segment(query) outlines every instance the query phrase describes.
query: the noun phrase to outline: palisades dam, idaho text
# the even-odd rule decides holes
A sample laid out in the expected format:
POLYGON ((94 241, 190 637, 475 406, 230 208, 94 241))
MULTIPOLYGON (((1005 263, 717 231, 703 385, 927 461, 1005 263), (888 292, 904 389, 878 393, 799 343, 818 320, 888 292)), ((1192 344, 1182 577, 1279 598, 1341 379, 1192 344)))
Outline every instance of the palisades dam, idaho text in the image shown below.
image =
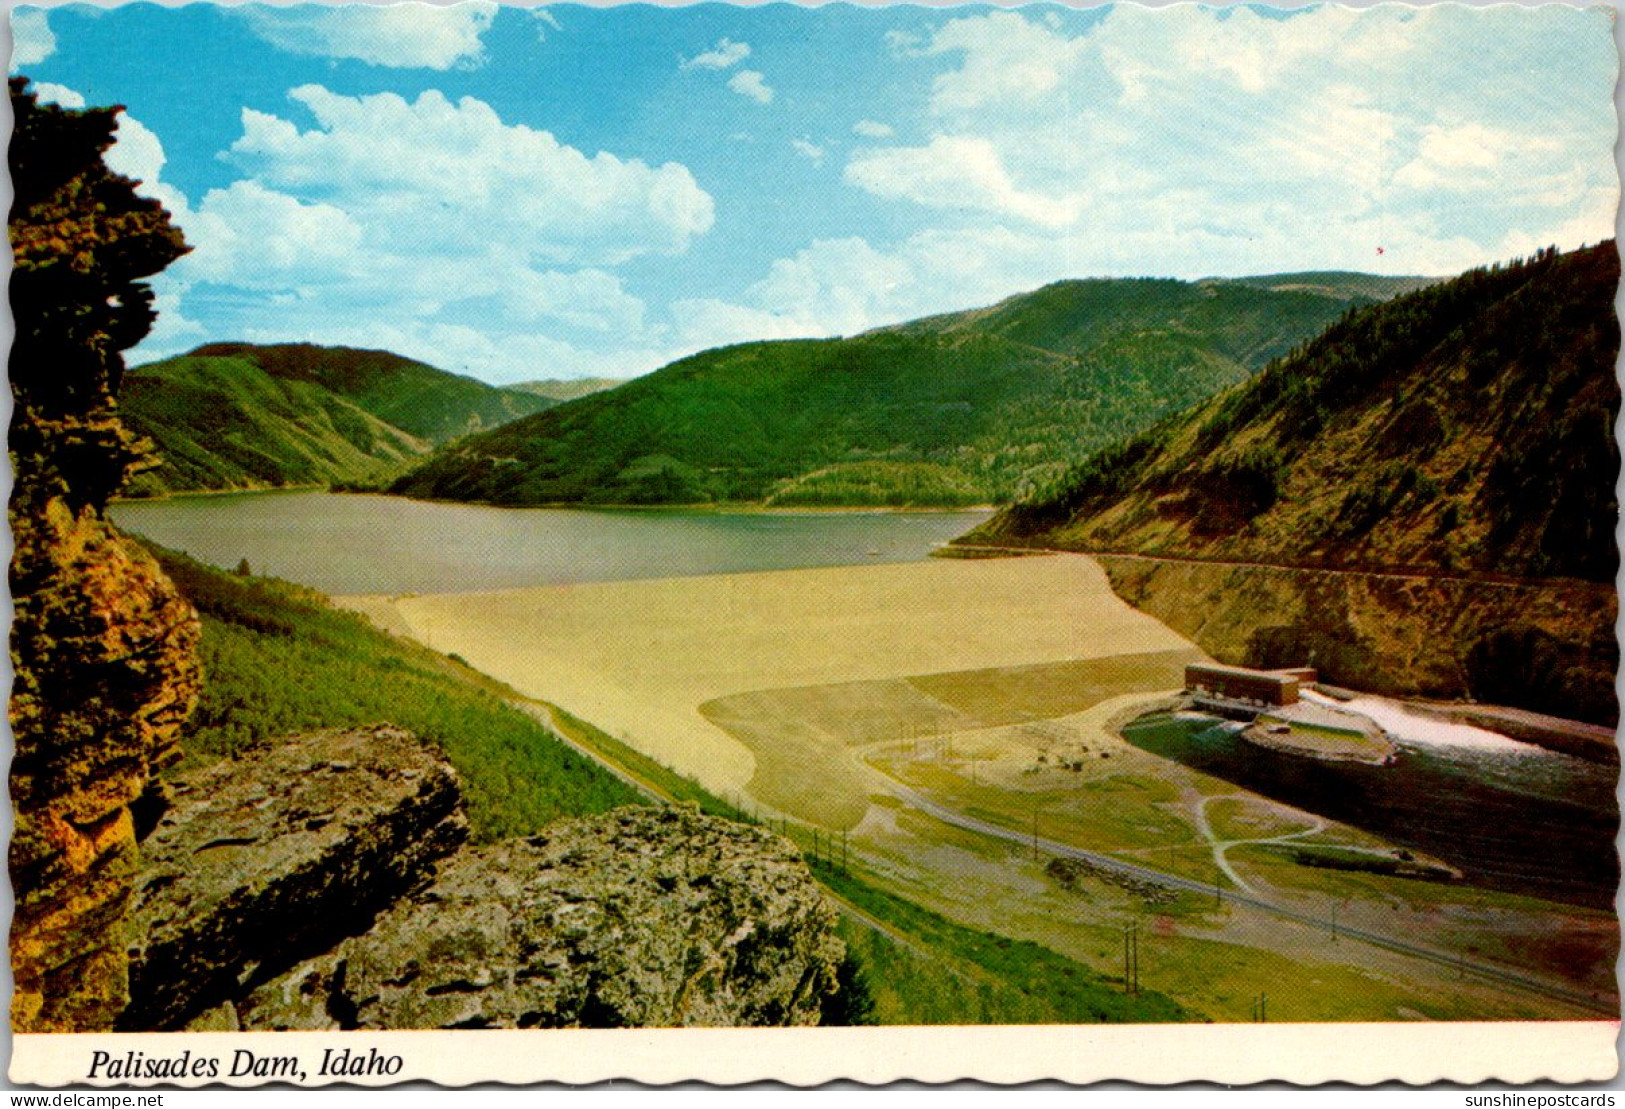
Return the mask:
POLYGON ((326 1048, 312 1069, 309 1060, 297 1055, 275 1055, 236 1049, 227 1054, 204 1054, 186 1050, 174 1055, 153 1056, 134 1049, 117 1054, 101 1050, 92 1052, 86 1078, 93 1080, 173 1080, 230 1078, 255 1078, 307 1082, 313 1077, 388 1077, 400 1074, 404 1065, 402 1056, 381 1054, 375 1047, 366 1051, 326 1048))

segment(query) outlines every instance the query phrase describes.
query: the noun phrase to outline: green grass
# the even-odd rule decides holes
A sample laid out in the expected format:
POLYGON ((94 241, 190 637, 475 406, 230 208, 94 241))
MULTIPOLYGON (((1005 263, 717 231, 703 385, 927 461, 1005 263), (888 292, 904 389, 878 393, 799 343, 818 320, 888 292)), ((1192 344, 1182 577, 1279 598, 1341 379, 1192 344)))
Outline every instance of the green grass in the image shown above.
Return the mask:
MULTIPOLYGON (((1193 1019, 1170 1000, 1145 992, 1134 1002, 1122 997, 1119 989, 1083 965, 1039 945, 965 927, 842 871, 828 862, 808 858, 814 874, 828 889, 906 936, 913 946, 904 945, 864 924, 844 916, 839 931, 861 969, 864 986, 874 1001, 874 1022, 881 1024, 1011 1024, 1193 1019)), ((732 819, 751 820, 747 814, 583 720, 555 708, 562 730, 576 741, 593 748, 674 799, 698 804, 702 810, 732 819)), ((804 838, 794 829, 792 839, 804 838)))
POLYGON ((1235 841, 1264 839, 1305 830, 1310 826, 1300 819, 1294 819, 1265 801, 1238 797, 1217 799, 1208 805, 1206 812, 1209 825, 1217 839, 1235 841))
POLYGON ((705 813, 745 822, 750 819, 741 809, 715 796, 691 779, 676 772, 593 725, 555 706, 549 706, 562 732, 576 742, 593 750, 671 800, 696 804, 705 813))
POLYGON ((170 551, 153 548, 166 572, 202 615, 204 694, 182 742, 188 765, 215 760, 281 736, 325 728, 392 722, 440 745, 460 774, 474 837, 481 842, 533 833, 557 818, 595 813, 642 800, 634 791, 596 764, 558 742, 543 724, 511 705, 489 683, 462 666, 427 649, 383 633, 357 615, 333 609, 319 594, 280 581, 227 574, 170 551))
POLYGON ((954 467, 933 463, 871 461, 840 464, 808 473, 782 483, 765 500, 771 506, 805 506, 956 507, 974 505, 987 498, 987 486, 954 467))
POLYGON ((1050 1023, 1169 1023, 1202 1019, 1164 995, 1145 990, 1133 998, 1123 993, 1121 985, 1042 945, 966 927, 819 860, 810 864, 819 880, 840 897, 902 934, 918 948, 900 945, 890 937, 849 921, 845 930, 864 964, 880 1024, 984 1023, 1015 1024, 1050 1023))
MULTIPOLYGON (((1616 244, 1607 242, 1565 254, 1542 250, 1533 258, 1477 269, 1394 300, 1355 310, 1245 382, 1101 451, 973 533, 972 542, 1184 555, 1357 569, 1398 565, 1613 582, 1618 562, 1614 531, 1619 453, 1612 433, 1621 398, 1614 368, 1621 338, 1613 307, 1620 274, 1616 244)), ((1565 663, 1536 637, 1508 637, 1506 643, 1480 642, 1472 653, 1486 656, 1473 695, 1557 715, 1574 716, 1562 674, 1553 674, 1529 701, 1511 701, 1504 690, 1528 685, 1532 675, 1565 663)), ((1612 702, 1612 665, 1608 666, 1603 697, 1612 702)))

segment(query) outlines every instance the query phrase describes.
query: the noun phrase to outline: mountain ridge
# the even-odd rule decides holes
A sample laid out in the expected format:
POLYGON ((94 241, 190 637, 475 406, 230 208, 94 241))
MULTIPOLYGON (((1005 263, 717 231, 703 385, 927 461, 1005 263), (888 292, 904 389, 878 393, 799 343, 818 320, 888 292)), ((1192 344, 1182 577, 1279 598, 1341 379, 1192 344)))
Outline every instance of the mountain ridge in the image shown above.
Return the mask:
POLYGON ((842 338, 753 342, 700 352, 616 388, 528 417, 443 450, 393 484, 392 492, 423 498, 503 504, 761 502, 935 506, 1003 501, 1097 448, 1241 379, 1326 328, 1353 302, 1323 293, 1259 289, 1244 283, 1138 278, 1064 281, 981 308, 931 316, 842 338))
POLYGON ((499 388, 385 351, 293 344, 210 343, 181 356, 135 367, 125 374, 120 398, 121 414, 130 428, 155 444, 158 465, 136 476, 125 495, 153 496, 176 492, 376 483, 389 479, 442 443, 553 405, 549 398, 499 388))

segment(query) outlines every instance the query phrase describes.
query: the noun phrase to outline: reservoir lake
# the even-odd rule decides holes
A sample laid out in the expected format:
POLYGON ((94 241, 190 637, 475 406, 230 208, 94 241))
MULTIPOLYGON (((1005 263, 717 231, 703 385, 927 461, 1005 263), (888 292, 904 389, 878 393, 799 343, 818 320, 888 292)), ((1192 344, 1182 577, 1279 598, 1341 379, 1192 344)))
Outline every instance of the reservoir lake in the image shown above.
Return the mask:
POLYGON ((914 561, 989 518, 990 511, 912 512, 872 511, 776 512, 741 510, 510 508, 424 502, 389 496, 293 491, 201 496, 115 503, 108 512, 119 527, 228 570, 247 558, 253 573, 278 577, 334 594, 464 592, 533 586, 914 561))

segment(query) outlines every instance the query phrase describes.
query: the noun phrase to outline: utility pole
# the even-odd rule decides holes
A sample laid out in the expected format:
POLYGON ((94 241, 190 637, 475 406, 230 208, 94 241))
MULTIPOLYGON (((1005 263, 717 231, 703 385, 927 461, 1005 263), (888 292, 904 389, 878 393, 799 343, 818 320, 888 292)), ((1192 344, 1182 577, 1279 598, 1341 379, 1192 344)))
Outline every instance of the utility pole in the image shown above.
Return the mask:
POLYGON ((1124 991, 1126 995, 1132 993, 1132 979, 1129 931, 1126 925, 1123 929, 1123 955, 1124 969, 1123 973, 1124 991))
POLYGON ((1125 994, 1138 996, 1139 991, 1138 930, 1138 921, 1136 920, 1123 927, 1124 984, 1125 994))
POLYGON ((1032 840, 1033 858, 1035 862, 1039 861, 1038 826, 1038 810, 1036 805, 1033 812, 1033 825, 1032 840))
POLYGON ((1139 977, 1138 944, 1138 919, 1131 926, 1130 938, 1131 946, 1132 993, 1137 996, 1140 990, 1139 977))
POLYGON ((847 831, 843 829, 841 834, 842 840, 841 870, 843 874, 849 874, 848 867, 847 831))

